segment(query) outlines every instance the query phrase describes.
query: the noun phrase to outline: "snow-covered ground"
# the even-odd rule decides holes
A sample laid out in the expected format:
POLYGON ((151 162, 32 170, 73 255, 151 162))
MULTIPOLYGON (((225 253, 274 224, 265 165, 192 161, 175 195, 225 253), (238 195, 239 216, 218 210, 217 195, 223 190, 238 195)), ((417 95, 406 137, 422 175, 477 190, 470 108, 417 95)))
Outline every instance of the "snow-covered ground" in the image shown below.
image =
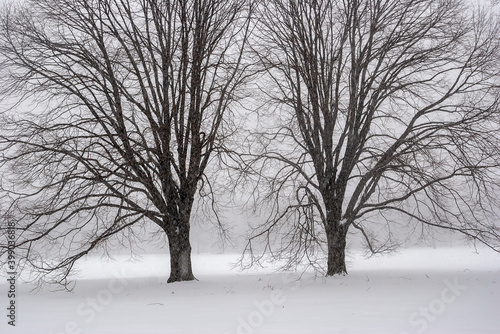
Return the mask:
POLYGON ((140 261, 132 262, 121 256, 110 262, 91 257, 80 264, 81 273, 73 292, 51 292, 46 289, 38 292, 29 292, 33 287, 27 284, 18 283, 16 328, 8 326, 6 283, 2 278, 0 301, 4 313, 0 326, 0 333, 73 334, 115 333, 119 334, 174 333, 216 334, 283 333, 317 334, 378 333, 390 334, 415 333, 500 333, 500 255, 488 250, 480 250, 478 255, 472 248, 405 249, 396 255, 366 259, 356 252, 349 254, 349 276, 324 279, 306 271, 298 281, 295 273, 274 273, 272 268, 240 272, 231 268, 231 264, 237 260, 237 255, 193 255, 194 273, 200 281, 167 284, 168 266, 167 255, 144 255, 140 261))

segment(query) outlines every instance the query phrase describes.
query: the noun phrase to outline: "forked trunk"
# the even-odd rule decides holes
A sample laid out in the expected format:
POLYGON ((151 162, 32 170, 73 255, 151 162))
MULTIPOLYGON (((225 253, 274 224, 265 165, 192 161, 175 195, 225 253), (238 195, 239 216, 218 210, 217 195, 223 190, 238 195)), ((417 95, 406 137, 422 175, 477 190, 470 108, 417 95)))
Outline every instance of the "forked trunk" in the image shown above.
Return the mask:
POLYGON ((345 261, 345 256, 346 240, 347 230, 345 225, 333 225, 326 231, 327 233, 328 261, 327 259, 327 276, 342 275, 348 274, 347 273, 345 261))

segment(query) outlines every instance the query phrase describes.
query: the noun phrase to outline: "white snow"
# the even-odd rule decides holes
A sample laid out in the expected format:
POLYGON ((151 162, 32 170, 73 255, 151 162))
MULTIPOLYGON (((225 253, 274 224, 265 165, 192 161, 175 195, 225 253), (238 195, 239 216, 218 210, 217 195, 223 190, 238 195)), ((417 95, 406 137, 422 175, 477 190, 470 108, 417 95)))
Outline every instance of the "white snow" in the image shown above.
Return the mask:
POLYGON ((168 256, 163 254, 144 255, 140 261, 133 262, 122 256, 110 262, 95 258, 89 258, 79 265, 81 273, 73 292, 52 292, 45 289, 39 292, 30 292, 32 286, 18 282, 17 293, 16 328, 8 327, 6 281, 2 279, 0 290, 0 305, 3 310, 0 326, 0 333, 73 334, 112 334, 182 333, 211 334, 261 333, 314 334, 382 333, 386 334, 421 333, 500 333, 500 255, 482 248, 478 254, 471 248, 406 249, 395 255, 366 259, 358 252, 349 252, 349 275, 324 279, 306 271, 298 281, 295 273, 274 273, 272 268, 240 272, 230 268, 239 255, 193 255, 194 272, 199 281, 168 284, 168 256))

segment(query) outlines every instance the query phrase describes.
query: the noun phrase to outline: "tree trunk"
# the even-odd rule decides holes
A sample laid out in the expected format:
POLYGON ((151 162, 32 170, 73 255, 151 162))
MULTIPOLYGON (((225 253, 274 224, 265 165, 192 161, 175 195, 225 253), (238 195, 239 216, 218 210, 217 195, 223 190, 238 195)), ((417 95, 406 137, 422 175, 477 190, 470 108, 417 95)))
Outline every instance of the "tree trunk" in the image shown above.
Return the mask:
POLYGON ((342 275, 348 274, 347 273, 345 261, 345 254, 346 240, 347 230, 345 225, 339 225, 338 223, 329 225, 327 229, 327 245, 328 249, 327 276, 342 275))
POLYGON ((169 244, 171 270, 169 279, 167 281, 168 283, 195 280, 192 270, 191 255, 191 247, 189 239, 189 224, 188 222, 176 227, 171 231, 167 232, 169 244))

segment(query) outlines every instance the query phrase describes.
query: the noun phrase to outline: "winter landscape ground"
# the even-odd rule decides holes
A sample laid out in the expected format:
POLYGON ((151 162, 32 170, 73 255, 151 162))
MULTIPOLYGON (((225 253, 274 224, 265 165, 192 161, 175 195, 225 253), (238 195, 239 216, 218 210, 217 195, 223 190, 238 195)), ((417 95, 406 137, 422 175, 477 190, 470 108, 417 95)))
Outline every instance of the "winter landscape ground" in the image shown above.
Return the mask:
MULTIPOLYGON (((17 282, 17 315, 15 328, 8 325, 4 314, 0 333, 75 334, 119 333, 123 334, 178 333, 217 334, 249 333, 326 334, 371 333, 397 334, 412 333, 500 333, 500 256, 490 250, 467 248, 419 248, 403 250, 391 256, 364 258, 359 251, 349 252, 349 275, 342 277, 324 278, 307 271, 297 281, 298 273, 276 273, 272 266, 242 272, 230 267, 239 256, 223 254, 216 255, 202 254, 192 256, 198 281, 168 284, 168 254, 143 255, 140 260, 131 261, 125 256, 116 257, 112 262, 93 257, 80 263, 80 272, 73 292, 54 292, 45 288, 37 292, 30 292, 32 285, 17 282)), ((6 283, 2 278, 2 301, 6 302, 6 283)))

